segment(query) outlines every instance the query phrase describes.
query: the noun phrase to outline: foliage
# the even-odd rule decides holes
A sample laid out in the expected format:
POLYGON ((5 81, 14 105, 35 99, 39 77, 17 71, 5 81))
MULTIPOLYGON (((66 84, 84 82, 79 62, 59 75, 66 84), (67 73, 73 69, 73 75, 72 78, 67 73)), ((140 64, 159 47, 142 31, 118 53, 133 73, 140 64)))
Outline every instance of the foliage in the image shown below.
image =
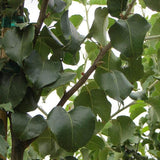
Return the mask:
POLYGON ((117 160, 121 159, 128 160, 145 160, 160 159, 160 81, 160 13, 160 4, 159 0, 114 0, 39 0, 38 5, 40 13, 37 23, 35 24, 30 23, 27 10, 23 5, 23 0, 0 0, 0 17, 1 28, 0 46, 1 50, 0 65, 0 157, 7 157, 12 160, 44 159, 48 155, 50 159, 59 160, 117 160), (55 90, 60 98, 59 102, 48 114, 39 107, 38 103, 41 97, 45 99, 55 90), (86 13, 86 17, 79 14, 69 16, 69 6, 73 6, 73 2, 83 6, 86 13), (144 13, 145 8, 149 8, 156 12, 150 17, 133 12, 138 2, 141 6, 141 9, 144 13), (81 24, 87 22, 88 33, 82 36, 78 31, 81 24), (90 19, 90 9, 96 6, 93 23, 90 27, 89 23, 90 19), (31 117, 28 112, 36 110, 37 108, 44 114, 31 117), (121 112, 128 108, 130 112, 123 116, 121 112), (9 121, 8 132, 6 132, 6 121, 9 121), (118 107, 114 106, 113 99, 117 101, 118 107), (126 99, 129 99, 130 103, 126 106, 126 99), (66 101, 70 102, 65 105, 66 101))

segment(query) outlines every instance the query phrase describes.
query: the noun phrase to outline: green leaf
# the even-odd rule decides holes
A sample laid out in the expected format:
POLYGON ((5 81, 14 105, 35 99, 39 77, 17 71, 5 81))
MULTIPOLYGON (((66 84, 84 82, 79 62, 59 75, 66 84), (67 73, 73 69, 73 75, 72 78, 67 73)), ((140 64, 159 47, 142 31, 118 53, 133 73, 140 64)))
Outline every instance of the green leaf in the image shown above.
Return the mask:
POLYGON ((54 137, 50 130, 48 129, 46 129, 32 144, 32 146, 34 149, 40 156, 45 157, 45 156, 50 154, 56 152, 56 149, 54 137))
POLYGON ((105 146, 105 144, 102 138, 98 137, 100 136, 93 135, 90 141, 89 142, 85 147, 86 147, 91 150, 96 150, 103 149, 105 146))
POLYGON ((27 87, 26 81, 23 74, 12 74, 14 75, 7 73, 1 73, 0 76, 0 103, 6 103, 11 102, 13 108, 17 106, 22 100, 25 95, 27 87))
POLYGON ((25 95, 23 99, 18 106, 16 106, 15 110, 19 112, 25 113, 28 112, 35 110, 38 106, 37 104, 40 96, 39 93, 34 93, 36 92, 32 90, 34 89, 29 88, 28 87, 25 95))
POLYGON ((37 88, 41 88, 54 82, 59 78, 59 76, 61 69, 61 63, 57 61, 55 62, 51 60, 42 60, 40 56, 36 51, 32 51, 31 55, 30 55, 25 61, 24 67, 25 73, 29 79, 37 88))
POLYGON ((7 151, 8 145, 4 138, 2 138, 4 137, 0 135, 0 154, 5 157, 7 156, 7 151))
POLYGON ((70 18, 71 23, 73 24, 76 29, 78 29, 80 25, 83 20, 83 17, 81 15, 77 14, 78 15, 72 15, 70 18))
POLYGON ((64 37, 67 42, 66 46, 65 47, 65 51, 70 53, 74 55, 75 55, 80 48, 80 46, 83 41, 84 37, 83 37, 78 33, 76 29, 73 25, 69 20, 68 15, 68 11, 64 12, 64 13, 61 18, 60 24, 62 32, 64 37))
POLYGON ((107 99, 106 100, 106 96, 103 90, 98 89, 94 89, 92 90, 88 90, 80 93, 76 98, 74 102, 74 105, 75 107, 82 106, 90 107, 95 114, 95 115, 99 114, 97 115, 103 120, 101 121, 107 122, 110 118, 111 109, 111 105, 107 99))
POLYGON ((32 50, 32 42, 34 38, 35 27, 33 25, 29 25, 21 30, 17 28, 15 28, 8 30, 5 34, 3 39, 3 43, 5 50, 5 52, 10 59, 15 61, 16 62, 21 66, 23 65, 23 60, 30 55, 30 54, 32 50))
POLYGON ((144 1, 146 5, 146 6, 155 11, 159 12, 160 10, 160 1, 158 0, 144 0, 144 1))
POLYGON ((95 18, 93 22, 92 26, 89 32, 89 37, 92 37, 103 46, 106 45, 107 41, 106 36, 106 31, 108 23, 107 19, 108 17, 108 9, 106 8, 102 8, 100 7, 96 9, 95 12, 95 18))
POLYGON ((130 118, 133 120, 142 113, 146 111, 146 109, 144 108, 146 105, 146 103, 142 102, 144 101, 139 100, 137 101, 136 102, 136 103, 130 106, 129 113, 130 111, 130 118))
POLYGON ((131 92, 130 97, 131 98, 135 100, 147 100, 147 98, 146 91, 139 91, 135 92, 131 92))
POLYGON ((146 32, 149 30, 150 26, 146 19, 137 14, 136 14, 126 19, 128 20, 119 20, 113 25, 111 27, 109 31, 109 35, 111 40, 112 46, 119 51, 120 51, 123 56, 127 58, 136 58, 140 56, 141 56, 143 49, 143 43, 146 32))
POLYGON ((32 118, 31 116, 25 113, 16 112, 11 115, 12 125, 13 132, 21 141, 25 141, 31 139, 32 139, 39 136, 46 128, 47 127, 46 123, 44 119, 41 115, 38 115, 32 118))
POLYGON ((7 112, 14 112, 14 110, 12 108, 12 104, 9 102, 10 103, 0 104, 0 108, 5 110, 7 112))
POLYGON ((130 118, 131 117, 124 116, 121 116, 117 117, 117 119, 112 120, 112 125, 108 130, 108 136, 109 136, 111 141, 114 145, 118 145, 124 142, 128 139, 133 136, 135 128, 135 124, 133 122, 130 118))
POLYGON ((106 71, 106 70, 99 68, 95 70, 97 71, 96 72, 94 76, 94 77, 98 85, 105 91, 106 91, 109 96, 121 102, 129 95, 133 87, 129 81, 127 79, 122 72, 116 70, 109 72, 106 71))
POLYGON ((94 131, 95 123, 95 117, 93 113, 91 112, 90 108, 86 107, 79 106, 67 113, 64 109, 60 107, 56 107, 49 113, 47 121, 49 127, 55 136, 55 137, 57 141, 60 146, 61 147, 68 151, 75 151, 86 144, 90 139, 91 138, 94 131))
POLYGON ((64 86, 65 85, 75 78, 76 74, 75 76, 75 73, 71 72, 63 72, 65 73, 61 73, 60 76, 56 82, 51 85, 50 85, 45 88, 44 89, 44 93, 48 92, 47 93, 47 95, 55 89, 61 86, 64 86))
POLYGON ((114 17, 118 17, 119 18, 121 13, 126 10, 127 6, 127 4, 128 0, 107 0, 108 10, 109 13, 114 17))
POLYGON ((50 10, 54 13, 59 13, 63 11, 66 5, 66 3, 64 1, 60 0, 49 0, 48 6, 50 10))
POLYGON ((97 55, 98 57, 99 49, 96 43, 90 41, 86 41, 85 44, 85 49, 88 55, 88 57, 92 62, 96 59, 97 55))
POLYGON ((147 103, 149 103, 152 107, 152 111, 154 114, 156 119, 157 116, 157 119, 160 123, 160 106, 159 108, 160 101, 160 97, 158 96, 154 97, 150 97, 147 101, 147 103))
POLYGON ((89 3, 91 5, 106 5, 106 1, 108 0, 90 0, 89 3))
POLYGON ((63 46, 62 42, 55 36, 53 32, 49 30, 47 26, 44 26, 41 32, 39 37, 37 38, 40 40, 50 47, 50 49, 51 47, 53 51, 54 50, 58 48, 62 48, 63 46))
POLYGON ((123 72, 127 78, 132 84, 141 79, 144 75, 144 68, 142 64, 142 58, 137 58, 139 59, 132 59, 128 61, 128 65, 127 65, 123 67, 123 72))

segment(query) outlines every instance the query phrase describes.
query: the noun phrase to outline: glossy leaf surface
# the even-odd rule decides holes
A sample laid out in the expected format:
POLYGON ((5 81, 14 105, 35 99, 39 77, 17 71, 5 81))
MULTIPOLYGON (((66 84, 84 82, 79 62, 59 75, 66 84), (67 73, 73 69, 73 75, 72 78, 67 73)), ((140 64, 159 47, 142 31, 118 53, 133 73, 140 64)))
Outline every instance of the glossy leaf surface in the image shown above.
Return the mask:
POLYGON ((47 120, 48 124, 49 127, 55 136, 56 139, 59 145, 66 150, 72 152, 70 151, 75 151, 86 144, 88 142, 92 135, 94 130, 95 124, 95 117, 93 113, 91 112, 90 108, 86 107, 79 106, 67 113, 63 108, 59 107, 54 108, 50 113, 47 120))
POLYGON ((6 53, 8 57, 16 62, 21 66, 24 59, 29 56, 32 50, 32 42, 34 38, 34 33, 35 31, 34 26, 30 25, 21 30, 17 28, 13 28, 13 29, 7 31, 3 39, 3 43, 5 50, 6 53))
POLYGON ((55 62, 51 60, 42 60, 40 56, 37 52, 33 51, 31 55, 25 61, 25 73, 31 81, 37 88, 41 88, 54 82, 59 78, 59 76, 61 69, 61 63, 59 62, 55 62))
POLYGON ((19 139, 23 141, 28 140, 34 138, 38 136, 46 129, 47 125, 44 119, 41 115, 38 115, 32 118, 31 116, 25 113, 16 112, 12 114, 11 117, 13 128, 13 132, 19 139))
POLYGON ((109 34, 111 41, 112 44, 115 49, 119 50, 124 57, 129 58, 136 58, 140 56, 141 56, 143 49, 143 42, 147 31, 149 30, 150 26, 149 24, 144 18, 137 14, 136 14, 126 19, 128 20, 118 20, 109 30, 109 34))
POLYGON ((103 120, 101 121, 107 122, 110 118, 111 109, 111 105, 106 98, 106 96, 103 90, 97 89, 90 90, 88 89, 89 90, 80 93, 76 98, 74 102, 74 105, 75 107, 82 106, 90 107, 95 114, 96 115, 97 115, 103 120))

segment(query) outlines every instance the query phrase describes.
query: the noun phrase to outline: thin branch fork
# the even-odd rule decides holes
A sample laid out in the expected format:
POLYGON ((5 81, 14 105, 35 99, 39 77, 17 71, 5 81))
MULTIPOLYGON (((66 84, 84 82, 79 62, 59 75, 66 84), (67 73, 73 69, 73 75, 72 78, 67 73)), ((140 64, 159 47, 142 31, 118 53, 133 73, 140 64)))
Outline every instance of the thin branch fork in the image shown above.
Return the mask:
POLYGON ((43 0, 42 3, 40 12, 38 20, 36 25, 35 34, 35 40, 33 41, 37 41, 36 40, 41 28, 44 21, 47 16, 46 15, 47 8, 48 6, 49 0, 43 0))

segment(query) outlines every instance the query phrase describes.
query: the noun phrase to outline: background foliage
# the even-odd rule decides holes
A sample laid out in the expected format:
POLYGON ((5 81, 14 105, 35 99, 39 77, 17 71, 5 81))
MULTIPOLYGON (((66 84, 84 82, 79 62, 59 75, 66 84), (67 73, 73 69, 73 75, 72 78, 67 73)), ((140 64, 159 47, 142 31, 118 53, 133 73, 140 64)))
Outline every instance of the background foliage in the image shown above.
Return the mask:
POLYGON ((0 39, 1 54, 0 63, 0 152, 2 159, 8 158, 13 160, 44 159, 48 154, 50 159, 59 160, 117 160, 121 159, 128 160, 149 160, 160 159, 160 90, 160 28, 160 4, 159 0, 92 0, 39 0, 38 5, 40 10, 40 14, 36 24, 30 23, 27 9, 23 7, 24 0, 0 0, 0 13, 1 31, 2 35, 0 39), (44 100, 55 90, 60 98, 59 103, 47 114, 38 106, 38 102, 41 96, 44 100), (86 16, 76 14, 69 17, 68 13, 73 2, 83 5, 86 16), (78 29, 84 21, 87 25, 88 34, 82 36, 78 31, 78 29), (89 25, 90 20, 89 11, 92 7, 96 7, 92 26, 89 25), (38 109, 44 114, 31 117, 28 112, 38 109), (153 15, 149 17, 145 15, 144 10, 147 8, 155 11, 153 15), (141 15, 134 11, 139 4, 143 14, 141 15), (2 117, 8 118, 8 131, 6 136, 6 125, 2 117), (129 109, 129 113, 125 115, 120 114, 126 109, 129 109), (114 106, 113 99, 117 101, 118 107, 114 106), (130 103, 126 105, 125 100, 130 98, 130 103), (80 65, 80 61, 85 63, 80 65), (72 66, 76 66, 74 70, 72 66))

